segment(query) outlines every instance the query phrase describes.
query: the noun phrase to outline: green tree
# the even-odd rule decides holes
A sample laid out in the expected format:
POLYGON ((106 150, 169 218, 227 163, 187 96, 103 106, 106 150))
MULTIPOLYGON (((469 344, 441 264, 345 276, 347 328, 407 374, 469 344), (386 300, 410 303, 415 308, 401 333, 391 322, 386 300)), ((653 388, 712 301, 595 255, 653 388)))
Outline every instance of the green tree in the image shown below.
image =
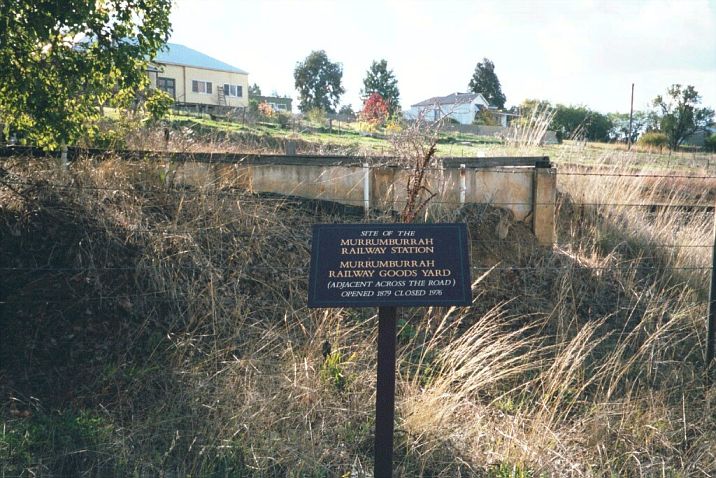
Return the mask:
MULTIPOLYGON (((611 123, 611 128, 609 132, 609 139, 626 143, 629 142, 629 127, 630 119, 628 113, 609 113, 607 117, 611 123)), ((639 136, 646 128, 649 120, 647 113, 643 111, 634 111, 632 120, 631 137, 631 144, 636 143, 639 136)))
POLYGON ((353 121, 356 117, 356 113, 353 109, 351 104, 346 104, 348 105, 342 105, 337 113, 353 121))
POLYGON ((692 85, 685 87, 679 84, 673 84, 667 91, 667 97, 659 95, 652 101, 659 124, 659 130, 668 136, 668 145, 672 150, 677 148, 687 137, 710 126, 713 122, 714 116, 714 111, 706 107, 697 107, 701 102, 701 97, 692 85))
POLYGON ((501 89, 500 82, 494 70, 494 63, 485 57, 482 62, 478 62, 476 66, 472 77, 469 83, 469 90, 474 93, 481 93, 490 105, 501 109, 505 106, 506 98, 501 89))
POLYGON ((363 88, 360 93, 366 101, 373 93, 378 93, 388 106, 388 112, 391 116, 400 111, 399 96, 400 96, 397 81, 392 70, 388 70, 387 61, 383 59, 378 62, 373 61, 363 81, 363 88))
POLYGON ((262 96, 261 90, 259 86, 255 83, 254 84, 249 86, 248 91, 249 98, 254 97, 262 96))
POLYGON ((612 128, 612 124, 607 116, 583 106, 567 106, 557 104, 556 111, 550 128, 560 133, 563 138, 570 138, 576 136, 582 136, 586 139, 592 141, 608 141, 610 132, 612 128))
POLYGON ((111 100, 127 105, 136 99, 136 93, 148 86, 147 63, 165 43, 170 31, 169 16, 172 0, 144 0, 140 2, 128 2, 124 0, 65 0, 61 2, 48 0, 0 0, 0 120, 10 128, 23 132, 29 140, 44 148, 55 148, 59 145, 71 143, 94 128, 102 105, 111 100))
POLYGON ((327 112, 334 112, 341 96, 345 91, 341 83, 342 79, 342 66, 338 63, 330 62, 324 50, 311 52, 304 62, 299 62, 294 71, 295 86, 299 93, 300 102, 299 109, 304 113, 317 108, 327 112))
POLYGON ((520 117, 517 121, 522 124, 529 121, 530 117, 537 112, 552 108, 553 107, 550 102, 546 100, 530 99, 525 99, 519 106, 510 108, 509 112, 520 115, 520 117))
POLYGON ((498 121, 494 114, 492 114, 488 108, 482 107, 477 112, 473 121, 473 124, 477 125, 494 126, 498 126, 498 121))
POLYGON ((704 140, 704 150, 714 152, 716 152, 716 134, 710 134, 712 135, 707 135, 704 140))

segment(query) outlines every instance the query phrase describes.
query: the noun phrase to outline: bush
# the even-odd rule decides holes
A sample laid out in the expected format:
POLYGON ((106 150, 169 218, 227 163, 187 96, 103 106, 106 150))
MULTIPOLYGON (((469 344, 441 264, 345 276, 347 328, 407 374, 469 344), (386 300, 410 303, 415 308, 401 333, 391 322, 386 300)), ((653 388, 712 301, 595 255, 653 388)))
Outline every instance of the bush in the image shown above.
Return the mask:
POLYGON ((704 147, 703 145, 704 150, 712 152, 716 152, 716 133, 715 133, 708 136, 706 136, 704 140, 704 147))
POLYGON ((152 122, 156 122, 167 116, 171 108, 174 103, 174 99, 165 92, 157 89, 152 89, 147 94, 144 104, 144 108, 148 116, 148 120, 152 122))
POLYGON ((280 111, 276 113, 276 118, 281 128, 288 128, 290 125, 291 119, 291 115, 288 113, 282 112, 280 111))
POLYGON ((359 121, 355 123, 357 128, 360 133, 366 133, 373 134, 378 132, 378 127, 374 123, 365 121, 359 121))
POLYGON ((361 119, 374 125, 377 127, 383 125, 387 118, 389 113, 387 104, 380 94, 373 92, 366 101, 363 109, 361 113, 361 119))
POLYGON ((499 126, 497 119, 488 109, 484 108, 476 113, 473 123, 474 125, 499 126))
POLYGON ((402 132, 404 128, 404 125, 400 118, 396 116, 392 116, 388 121, 385 126, 386 133, 391 134, 396 134, 402 132))
POLYGON ((326 112, 319 108, 312 108, 306 113, 306 117, 310 122, 315 123, 322 125, 326 123, 326 112))
POLYGON ((655 131, 650 132, 646 132, 639 138, 638 143, 640 145, 647 148, 657 148, 661 149, 668 144, 668 139, 665 133, 655 131))
POLYGON ((258 112, 262 115, 269 118, 273 116, 274 112, 272 108, 269 104, 265 102, 261 102, 258 106, 258 112))

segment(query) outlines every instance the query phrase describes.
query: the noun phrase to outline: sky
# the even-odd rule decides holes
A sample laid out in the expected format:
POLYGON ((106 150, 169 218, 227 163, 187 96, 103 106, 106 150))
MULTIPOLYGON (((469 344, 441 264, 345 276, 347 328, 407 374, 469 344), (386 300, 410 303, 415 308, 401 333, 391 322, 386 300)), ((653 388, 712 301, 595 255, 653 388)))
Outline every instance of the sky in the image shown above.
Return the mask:
POLYGON ((695 86, 705 105, 716 109, 716 0, 649 1, 645 0, 542 0, 441 0, 329 1, 307 0, 176 0, 171 17, 173 30, 170 42, 183 44, 249 72, 249 84, 258 84, 264 95, 276 93, 297 99, 293 76, 294 67, 314 50, 325 50, 330 60, 342 64, 344 93, 340 104, 351 104, 354 110, 362 109, 361 84, 372 61, 385 59, 397 78, 402 109, 431 97, 466 91, 476 65, 486 57, 493 62, 509 107, 531 97, 562 104, 583 105, 603 113, 629 111, 631 84, 635 83, 634 110, 647 109, 651 100, 675 83, 695 86))

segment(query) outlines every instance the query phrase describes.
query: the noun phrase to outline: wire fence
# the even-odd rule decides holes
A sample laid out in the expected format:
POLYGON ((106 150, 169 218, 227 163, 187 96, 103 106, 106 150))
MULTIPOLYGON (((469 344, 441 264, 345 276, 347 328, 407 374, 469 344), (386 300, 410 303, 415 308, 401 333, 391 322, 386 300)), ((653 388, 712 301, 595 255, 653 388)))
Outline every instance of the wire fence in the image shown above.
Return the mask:
MULTIPOLYGON (((215 189, 199 188, 139 187, 94 186, 75 184, 58 184, 2 179, 2 184, 9 186, 22 186, 35 189, 39 187, 50 190, 77 191, 102 191, 131 193, 140 195, 145 194, 188 196, 220 196, 254 198, 263 202, 289 203, 293 201, 307 201, 316 200, 339 203, 354 203, 361 206, 365 199, 357 199, 344 196, 340 197, 327 196, 307 197, 294 196, 288 192, 277 197, 267 196, 275 193, 253 193, 244 188, 231 187, 215 189)), ((630 207, 656 209, 667 208, 700 209, 711 211, 716 205, 712 204, 690 202, 636 203, 606 202, 571 202, 572 206, 585 207, 630 207)), ((559 202, 492 201, 483 203, 466 203, 470 204, 481 204, 499 207, 506 206, 555 206, 559 202)), ((429 204, 440 205, 467 205, 464 201, 433 199, 429 204)), ((716 176, 707 178, 716 180, 716 176)), ((695 179, 704 179, 697 177, 691 177, 695 179)), ((663 177, 661 176, 646 176, 650 177, 663 177)))
MULTIPOLYGON (((0 168, 0 188, 6 188, 19 195, 27 196, 38 191, 70 191, 87 194, 124 193, 140 196, 169 196, 172 201, 208 197, 227 198, 263 204, 304 206, 312 201, 347 204, 362 208, 363 199, 323 196, 315 198, 307 198, 269 193, 254 194, 244 188, 215 186, 210 188, 140 182, 134 185, 107 186, 76 181, 67 176, 30 180, 0 168)), ((683 251, 698 251, 705 256, 714 245, 708 242, 672 242, 649 243, 647 251, 636 246, 637 254, 635 259, 605 266, 573 262, 569 264, 509 265, 502 264, 492 267, 477 265, 471 268, 477 275, 488 271, 528 273, 545 270, 602 272, 621 267, 640 273, 713 273, 713 266, 693 264, 678 265, 670 264, 668 258, 683 251), (649 250, 659 251, 654 255, 649 250)), ((250 240, 255 236, 236 227, 242 222, 227 217, 219 224, 129 224, 77 222, 78 228, 85 233, 112 231, 127 238, 135 234, 142 234, 159 236, 198 235, 217 229, 237 239, 250 240)), ((122 273, 140 274, 153 264, 141 263, 126 266, 101 264, 78 265, 54 264, 52 258, 35 257, 20 264, 1 264, 0 271, 4 274, 11 274, 24 281, 28 276, 79 275, 122 273)), ((596 208, 606 210, 612 208, 635 208, 656 212, 668 209, 682 209, 684 213, 711 215, 715 205, 697 201, 671 200, 663 203, 601 202, 569 202, 575 208, 596 208)), ((567 170, 558 172, 560 177, 584 177, 658 179, 685 179, 700 185, 702 181, 716 181, 716 175, 652 174, 567 170)), ((518 201, 491 201, 487 203, 472 203, 434 198, 430 205, 510 207, 558 206, 564 202, 560 199, 550 202, 518 201)), ((472 238, 474 245, 491 248, 513 247, 525 251, 544 251, 543 246, 509 238, 499 239, 478 236, 472 238)), ((0 304, 21 303, 26 299, 44 303, 70 303, 78 301, 78 297, 42 297, 42 289, 33 289, 34 298, 21 297, 5 298, 0 304)), ((288 272, 307 278, 308 264, 303 267, 282 269, 271 266, 252 265, 250 270, 265 273, 288 272)), ((174 301, 170 290, 153 290, 130 295, 148 301, 174 301)), ((194 264, 174 263, 167 266, 177 270, 199 274, 207 271, 207 267, 194 264)), ((81 297, 82 301, 96 302, 126 300, 129 294, 109 295, 81 297)), ((580 247, 580 242, 557 241, 552 246, 552 251, 571 251, 580 247)), ((373 222, 382 218, 354 216, 350 222, 373 222)), ((480 170, 504 174, 517 174, 508 168, 480 170)), ((64 213, 71 216, 73 212, 70 206, 64 213)), ((617 247, 628 248, 633 246, 626 243, 617 247)), ((252 165, 257 168, 270 166, 252 165)), ((310 246, 306 240, 306 252, 310 246)))

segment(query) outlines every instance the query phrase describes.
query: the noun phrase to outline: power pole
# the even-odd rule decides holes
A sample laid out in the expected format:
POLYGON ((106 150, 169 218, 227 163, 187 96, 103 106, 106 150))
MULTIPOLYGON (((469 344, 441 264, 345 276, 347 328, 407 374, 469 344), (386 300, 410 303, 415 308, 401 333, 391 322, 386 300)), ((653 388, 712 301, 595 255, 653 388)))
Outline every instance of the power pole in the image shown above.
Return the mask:
POLYGON ((632 140, 632 134, 633 114, 633 110, 634 88, 634 83, 632 83, 631 90, 631 99, 630 112, 629 123, 628 144, 628 150, 632 149, 631 148, 632 140))

